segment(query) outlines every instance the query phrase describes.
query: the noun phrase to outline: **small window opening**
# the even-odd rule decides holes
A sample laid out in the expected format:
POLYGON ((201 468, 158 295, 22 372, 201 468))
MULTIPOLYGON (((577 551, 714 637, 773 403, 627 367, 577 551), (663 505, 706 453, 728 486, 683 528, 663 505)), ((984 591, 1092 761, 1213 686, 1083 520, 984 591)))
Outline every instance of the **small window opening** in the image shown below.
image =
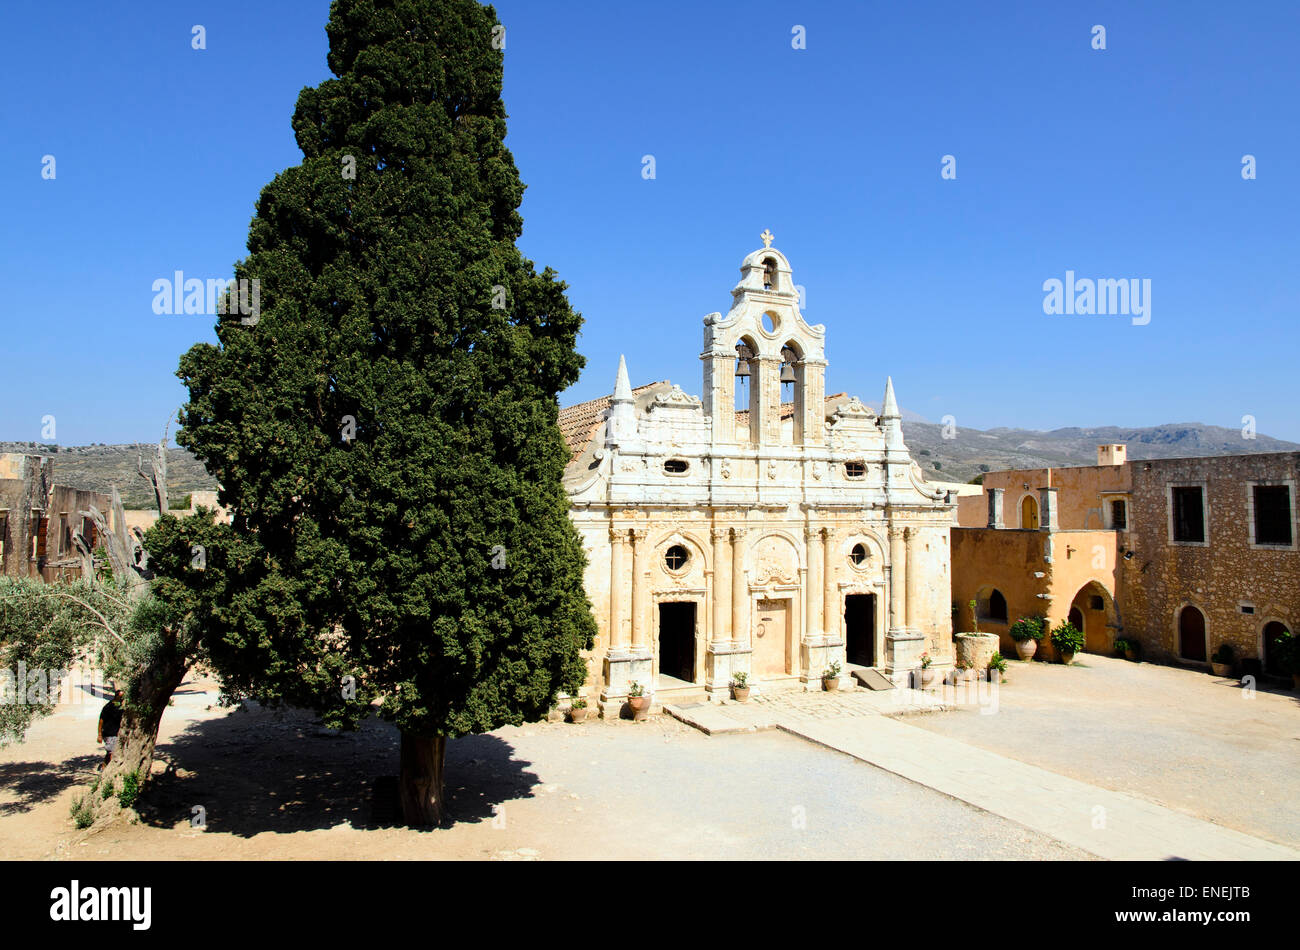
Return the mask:
POLYGON ((664 462, 664 471, 671 474, 680 474, 684 473, 688 470, 689 465, 685 460, 679 459, 670 459, 664 462))
POLYGON ((686 564, 689 559, 689 554, 685 547, 681 545, 673 545, 668 548, 665 554, 665 564, 671 570, 680 570, 686 564))
POLYGON ((866 562, 868 558, 868 553, 866 547, 861 542, 854 545, 850 554, 850 559, 853 564, 859 566, 866 562))
POLYGON ((845 463, 845 473, 848 478, 861 478, 865 476, 866 472, 866 467, 864 461, 851 461, 845 463))

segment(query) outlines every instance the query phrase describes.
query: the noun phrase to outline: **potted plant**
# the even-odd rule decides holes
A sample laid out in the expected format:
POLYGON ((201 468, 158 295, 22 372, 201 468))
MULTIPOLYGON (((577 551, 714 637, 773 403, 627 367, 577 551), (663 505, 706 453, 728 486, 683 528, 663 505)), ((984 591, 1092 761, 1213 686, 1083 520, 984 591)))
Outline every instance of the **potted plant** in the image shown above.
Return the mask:
POLYGON ((749 697, 751 688, 748 684, 748 673, 744 672, 737 672, 732 675, 731 687, 733 698, 738 702, 746 702, 749 697))
POLYGON ((1073 662, 1074 656, 1084 647, 1084 634, 1070 622, 1064 621, 1051 632, 1051 642, 1059 652, 1063 663, 1068 666, 1073 662))
POLYGON ((1224 643, 1218 649, 1210 658, 1213 675, 1227 677, 1231 675, 1234 663, 1234 650, 1230 644, 1224 643))
POLYGON ((570 706, 567 713, 567 718, 570 723, 581 723, 587 718, 588 712, 586 700, 578 697, 573 697, 570 702, 570 706))
POLYGON ((1123 653, 1126 659, 1137 662, 1140 658, 1142 646, 1140 642, 1134 639, 1124 638, 1117 642, 1117 649, 1122 642, 1123 646, 1123 653))
POLYGON ((824 691, 837 691, 839 684, 839 678, 841 670, 841 664, 837 660, 831 662, 824 670, 821 677, 824 691))
POLYGON ((1006 682, 1007 661, 998 652, 994 654, 990 661, 988 669, 989 682, 1006 682))
POLYGON ((924 688, 932 685, 937 675, 935 671, 930 669, 932 659, 927 651, 922 653, 920 658, 921 664, 921 686, 924 688))
POLYGON ((644 686, 636 681, 632 681, 628 688, 628 703, 633 713, 633 721, 644 721, 648 713, 651 697, 644 695, 644 686))
POLYGON ((1029 661, 1036 653, 1039 641, 1043 639, 1045 631, 1045 623, 1043 618, 1037 617, 1022 617, 1011 625, 1008 632, 1015 644, 1016 650, 1021 661, 1029 661))

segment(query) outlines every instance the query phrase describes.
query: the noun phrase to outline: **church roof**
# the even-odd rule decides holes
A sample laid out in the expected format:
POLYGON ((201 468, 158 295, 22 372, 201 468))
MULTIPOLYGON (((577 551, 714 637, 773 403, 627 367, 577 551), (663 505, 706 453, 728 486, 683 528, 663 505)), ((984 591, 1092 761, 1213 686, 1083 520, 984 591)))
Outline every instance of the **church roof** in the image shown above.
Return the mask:
MULTIPOLYGON (((570 461, 577 458, 596 434, 603 421, 603 412, 611 406, 611 396, 605 396, 600 398, 560 409, 558 420, 562 435, 571 454, 570 461)), ((669 385, 666 380, 640 386, 632 390, 633 396, 639 396, 657 387, 669 385)))
MULTIPOLYGON (((562 435, 571 454, 570 462, 579 457, 603 423, 603 414, 611 405, 612 396, 605 396, 599 398, 560 409, 558 421, 562 435)), ((638 387, 632 390, 633 396, 640 396, 657 388, 670 386, 669 381, 663 380, 638 387)), ((834 407, 832 403, 837 405, 848 397, 845 392, 826 396, 828 416, 834 407)), ((794 403, 781 403, 780 419, 793 417, 794 403)), ((737 425, 748 426, 748 410, 736 412, 737 425)))
MULTIPOLYGON (((833 408, 830 404, 842 401, 847 398, 847 393, 838 393, 833 395, 827 395, 825 399, 828 417, 833 408)), ((794 416, 794 402, 780 404, 780 421, 794 416)), ((741 410, 736 412, 736 419, 737 425, 743 428, 748 426, 749 416, 749 410, 741 410)))

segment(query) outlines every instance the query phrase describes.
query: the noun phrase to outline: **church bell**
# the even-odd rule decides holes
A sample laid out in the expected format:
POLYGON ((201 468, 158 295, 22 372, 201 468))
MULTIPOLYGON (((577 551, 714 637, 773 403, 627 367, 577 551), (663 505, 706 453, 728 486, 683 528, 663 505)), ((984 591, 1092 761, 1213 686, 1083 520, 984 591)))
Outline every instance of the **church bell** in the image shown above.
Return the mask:
POLYGON ((750 376, 749 360, 753 358, 753 353, 751 349, 748 345, 742 343, 737 345, 736 349, 737 353, 737 366, 735 374, 737 378, 746 378, 750 376))

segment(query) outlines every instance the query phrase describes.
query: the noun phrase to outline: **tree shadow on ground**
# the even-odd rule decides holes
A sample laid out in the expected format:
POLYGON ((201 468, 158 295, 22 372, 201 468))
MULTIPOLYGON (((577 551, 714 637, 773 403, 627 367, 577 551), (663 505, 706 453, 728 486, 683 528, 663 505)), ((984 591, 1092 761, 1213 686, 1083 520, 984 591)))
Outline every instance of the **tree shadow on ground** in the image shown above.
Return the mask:
MULTIPOLYGON (((266 832, 283 833, 327 829, 346 823, 355 828, 372 829, 398 825, 392 797, 399 760, 400 735, 390 724, 371 718, 354 733, 326 731, 310 713, 297 710, 268 710, 249 703, 226 715, 192 723, 182 734, 158 745, 157 758, 167 769, 153 778, 137 808, 144 823, 168 829, 202 817, 208 831, 249 837, 266 832)), ((527 769, 532 763, 515 758, 513 746, 496 735, 475 735, 449 741, 445 773, 449 820, 458 824, 491 820, 502 803, 532 796, 538 777, 527 769)))
POLYGON ((0 764, 0 789, 11 791, 18 795, 15 801, 0 803, 0 817, 31 811, 37 805, 58 795, 68 788, 86 781, 86 773, 93 770, 103 759, 98 755, 83 755, 60 762, 12 762, 0 764))

